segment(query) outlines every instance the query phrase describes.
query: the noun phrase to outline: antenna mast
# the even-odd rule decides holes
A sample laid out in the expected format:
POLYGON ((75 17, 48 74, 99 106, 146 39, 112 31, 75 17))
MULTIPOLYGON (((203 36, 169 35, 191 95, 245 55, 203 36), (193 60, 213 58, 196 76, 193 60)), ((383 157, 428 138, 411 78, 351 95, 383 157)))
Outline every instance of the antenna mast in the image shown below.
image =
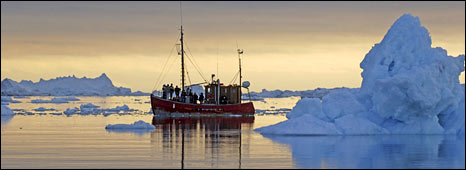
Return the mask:
POLYGON ((240 91, 240 95, 239 100, 241 104, 242 93, 241 90, 242 85, 242 81, 241 66, 241 56, 239 55, 243 54, 243 50, 241 49, 239 49, 238 44, 238 43, 236 42, 238 54, 239 62, 239 81, 240 91))

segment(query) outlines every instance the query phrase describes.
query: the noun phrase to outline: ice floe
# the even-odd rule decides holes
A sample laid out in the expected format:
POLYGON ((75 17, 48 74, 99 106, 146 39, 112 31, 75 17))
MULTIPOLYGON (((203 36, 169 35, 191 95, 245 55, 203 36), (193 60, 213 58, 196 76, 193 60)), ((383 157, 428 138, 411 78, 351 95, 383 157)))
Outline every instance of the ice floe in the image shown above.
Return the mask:
POLYGON ((149 123, 147 123, 141 120, 140 120, 130 124, 108 124, 105 128, 106 130, 110 132, 125 133, 127 132, 139 134, 141 135, 145 133, 149 133, 155 130, 155 126, 149 123))
POLYGON ((75 97, 55 97, 49 100, 37 99, 31 100, 31 103, 54 103, 58 104, 63 103, 68 103, 70 101, 79 101, 79 99, 75 97))

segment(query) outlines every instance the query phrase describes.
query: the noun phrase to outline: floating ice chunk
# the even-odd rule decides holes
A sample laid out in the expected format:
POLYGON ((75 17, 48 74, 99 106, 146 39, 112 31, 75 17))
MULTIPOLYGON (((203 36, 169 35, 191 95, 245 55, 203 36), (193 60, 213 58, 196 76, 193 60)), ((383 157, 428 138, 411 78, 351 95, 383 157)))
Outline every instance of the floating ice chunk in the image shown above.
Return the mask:
POLYGON ((94 105, 91 103, 87 103, 89 104, 84 104, 80 105, 80 110, 81 114, 89 114, 94 113, 92 114, 97 114, 98 112, 97 108, 101 107, 99 106, 94 105))
POLYGON ((69 116, 70 115, 78 113, 79 109, 79 108, 76 107, 72 109, 68 108, 63 112, 64 114, 69 116))
POLYGON ((31 98, 28 96, 14 96, 14 98, 31 98))
POLYGON ((141 120, 140 120, 138 121, 137 121, 132 124, 109 124, 104 128, 109 129, 149 129, 154 130, 155 128, 155 126, 149 123, 147 123, 141 120))
POLYGON ((8 105, 10 103, 21 103, 20 101, 14 100, 10 97, 12 96, 1 96, 1 101, 2 105, 8 105))
POLYGON ((68 103, 70 101, 79 101, 79 99, 74 97, 55 97, 50 100, 45 100, 39 99, 31 100, 31 103, 68 103))
POLYGON ((14 113, 9 107, 5 105, 1 105, 1 115, 4 116, 14 115, 14 113))
POLYGON ((48 111, 52 111, 56 110, 52 108, 48 109, 43 107, 40 107, 36 109, 32 109, 35 111, 41 111, 39 112, 48 111))
POLYGON ((86 103, 88 104, 81 104, 79 108, 68 108, 64 113, 64 114, 69 115, 75 114, 86 115, 92 114, 93 115, 97 115, 101 113, 105 116, 111 115, 112 114, 116 114, 122 112, 124 113, 136 111, 135 109, 131 109, 125 104, 121 106, 117 106, 114 108, 105 108, 101 109, 99 108, 100 106, 95 105, 91 103, 86 103))
POLYGON ((101 109, 103 112, 113 112, 117 113, 121 111, 123 112, 134 111, 134 109, 131 109, 125 104, 121 106, 116 106, 115 108, 101 109))

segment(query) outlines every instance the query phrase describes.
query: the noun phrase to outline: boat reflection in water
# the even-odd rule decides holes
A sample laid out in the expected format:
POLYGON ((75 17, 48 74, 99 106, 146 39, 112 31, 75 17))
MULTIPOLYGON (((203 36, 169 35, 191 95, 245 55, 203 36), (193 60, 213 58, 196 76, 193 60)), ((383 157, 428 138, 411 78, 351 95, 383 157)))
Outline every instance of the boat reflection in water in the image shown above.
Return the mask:
MULTIPOLYGON (((244 145, 243 143, 249 144, 249 134, 246 139, 242 139, 242 132, 247 133, 251 132, 254 121, 254 116, 240 116, 236 117, 226 116, 211 116, 189 117, 175 117, 153 116, 152 125, 156 126, 156 133, 151 133, 151 143, 155 150, 158 146, 162 146, 162 153, 167 153, 166 156, 177 158, 166 158, 170 160, 180 160, 179 164, 182 169, 186 167, 191 168, 199 168, 209 166, 214 168, 218 167, 241 168, 241 160, 242 152, 249 152, 249 147, 244 145), (177 152, 180 154, 172 154, 177 152)), ((156 152, 160 153, 160 151, 153 151, 156 152)))

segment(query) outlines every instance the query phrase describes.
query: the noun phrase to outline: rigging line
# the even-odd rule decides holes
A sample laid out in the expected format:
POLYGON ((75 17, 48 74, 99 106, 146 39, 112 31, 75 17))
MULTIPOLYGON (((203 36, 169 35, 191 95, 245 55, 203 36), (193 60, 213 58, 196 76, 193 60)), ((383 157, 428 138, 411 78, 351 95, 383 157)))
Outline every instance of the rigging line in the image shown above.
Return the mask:
POLYGON ((194 59, 194 62, 190 60, 192 64, 193 64, 195 68, 204 80, 205 81, 207 82, 207 80, 203 74, 203 73, 201 69, 194 58, 192 54, 188 45, 187 46, 187 42, 186 44, 187 48, 189 53, 189 55, 192 59, 193 61, 194 59))
MULTIPOLYGON (((169 70, 166 72, 165 73, 160 81, 160 84, 162 82, 171 70, 169 70)), ((173 61, 172 59, 172 63, 171 63, 169 68, 173 68, 172 67, 176 60, 176 57, 173 61)))
POLYGON ((230 82, 229 84, 231 84, 235 81, 236 81, 239 74, 239 71, 238 71, 230 82))
POLYGON ((154 86, 152 90, 152 92, 155 88, 155 87, 159 85, 160 81, 160 79, 165 71, 166 67, 169 62, 171 58, 172 53, 175 46, 173 46, 169 56, 166 61, 162 70, 160 73, 155 85, 154 86))
POLYGON ((204 80, 206 83, 207 81, 205 78, 205 76, 204 78, 201 72, 200 72, 198 68, 196 68, 196 67, 192 60, 191 61, 192 56, 190 55, 186 55, 188 59, 193 65, 194 67, 198 72, 204 80))
POLYGON ((189 86, 192 84, 190 78, 189 73, 187 67, 185 67, 186 72, 188 79, 189 83, 188 87, 189 86))
POLYGON ((176 45, 172 46, 172 49, 171 49, 168 57, 164 64, 162 71, 160 72, 158 77, 151 91, 151 92, 154 91, 155 87, 157 86, 162 74, 164 71, 169 60, 170 60, 173 50, 174 49, 176 45))
POLYGON ((203 79, 207 82, 207 80, 203 74, 202 74, 203 72, 201 68, 199 66, 194 58, 194 57, 191 52, 189 46, 187 42, 185 41, 186 46, 190 55, 193 59, 195 64, 192 64, 196 66, 194 67, 198 67, 195 69, 198 69, 198 73, 199 71, 203 79))
MULTIPOLYGON (((160 84, 162 80, 159 78, 163 77, 164 74, 166 74, 165 69, 167 69, 165 68, 170 69, 166 67, 166 63, 167 64, 168 64, 170 59, 171 59, 171 57, 173 50, 176 46, 176 42, 177 42, 179 38, 175 40, 174 46, 173 46, 168 59, 167 60, 160 74, 158 79, 157 80, 156 84, 153 88, 154 90, 156 86, 160 85, 160 84)), ((175 59, 176 61, 176 56, 175 59)))

